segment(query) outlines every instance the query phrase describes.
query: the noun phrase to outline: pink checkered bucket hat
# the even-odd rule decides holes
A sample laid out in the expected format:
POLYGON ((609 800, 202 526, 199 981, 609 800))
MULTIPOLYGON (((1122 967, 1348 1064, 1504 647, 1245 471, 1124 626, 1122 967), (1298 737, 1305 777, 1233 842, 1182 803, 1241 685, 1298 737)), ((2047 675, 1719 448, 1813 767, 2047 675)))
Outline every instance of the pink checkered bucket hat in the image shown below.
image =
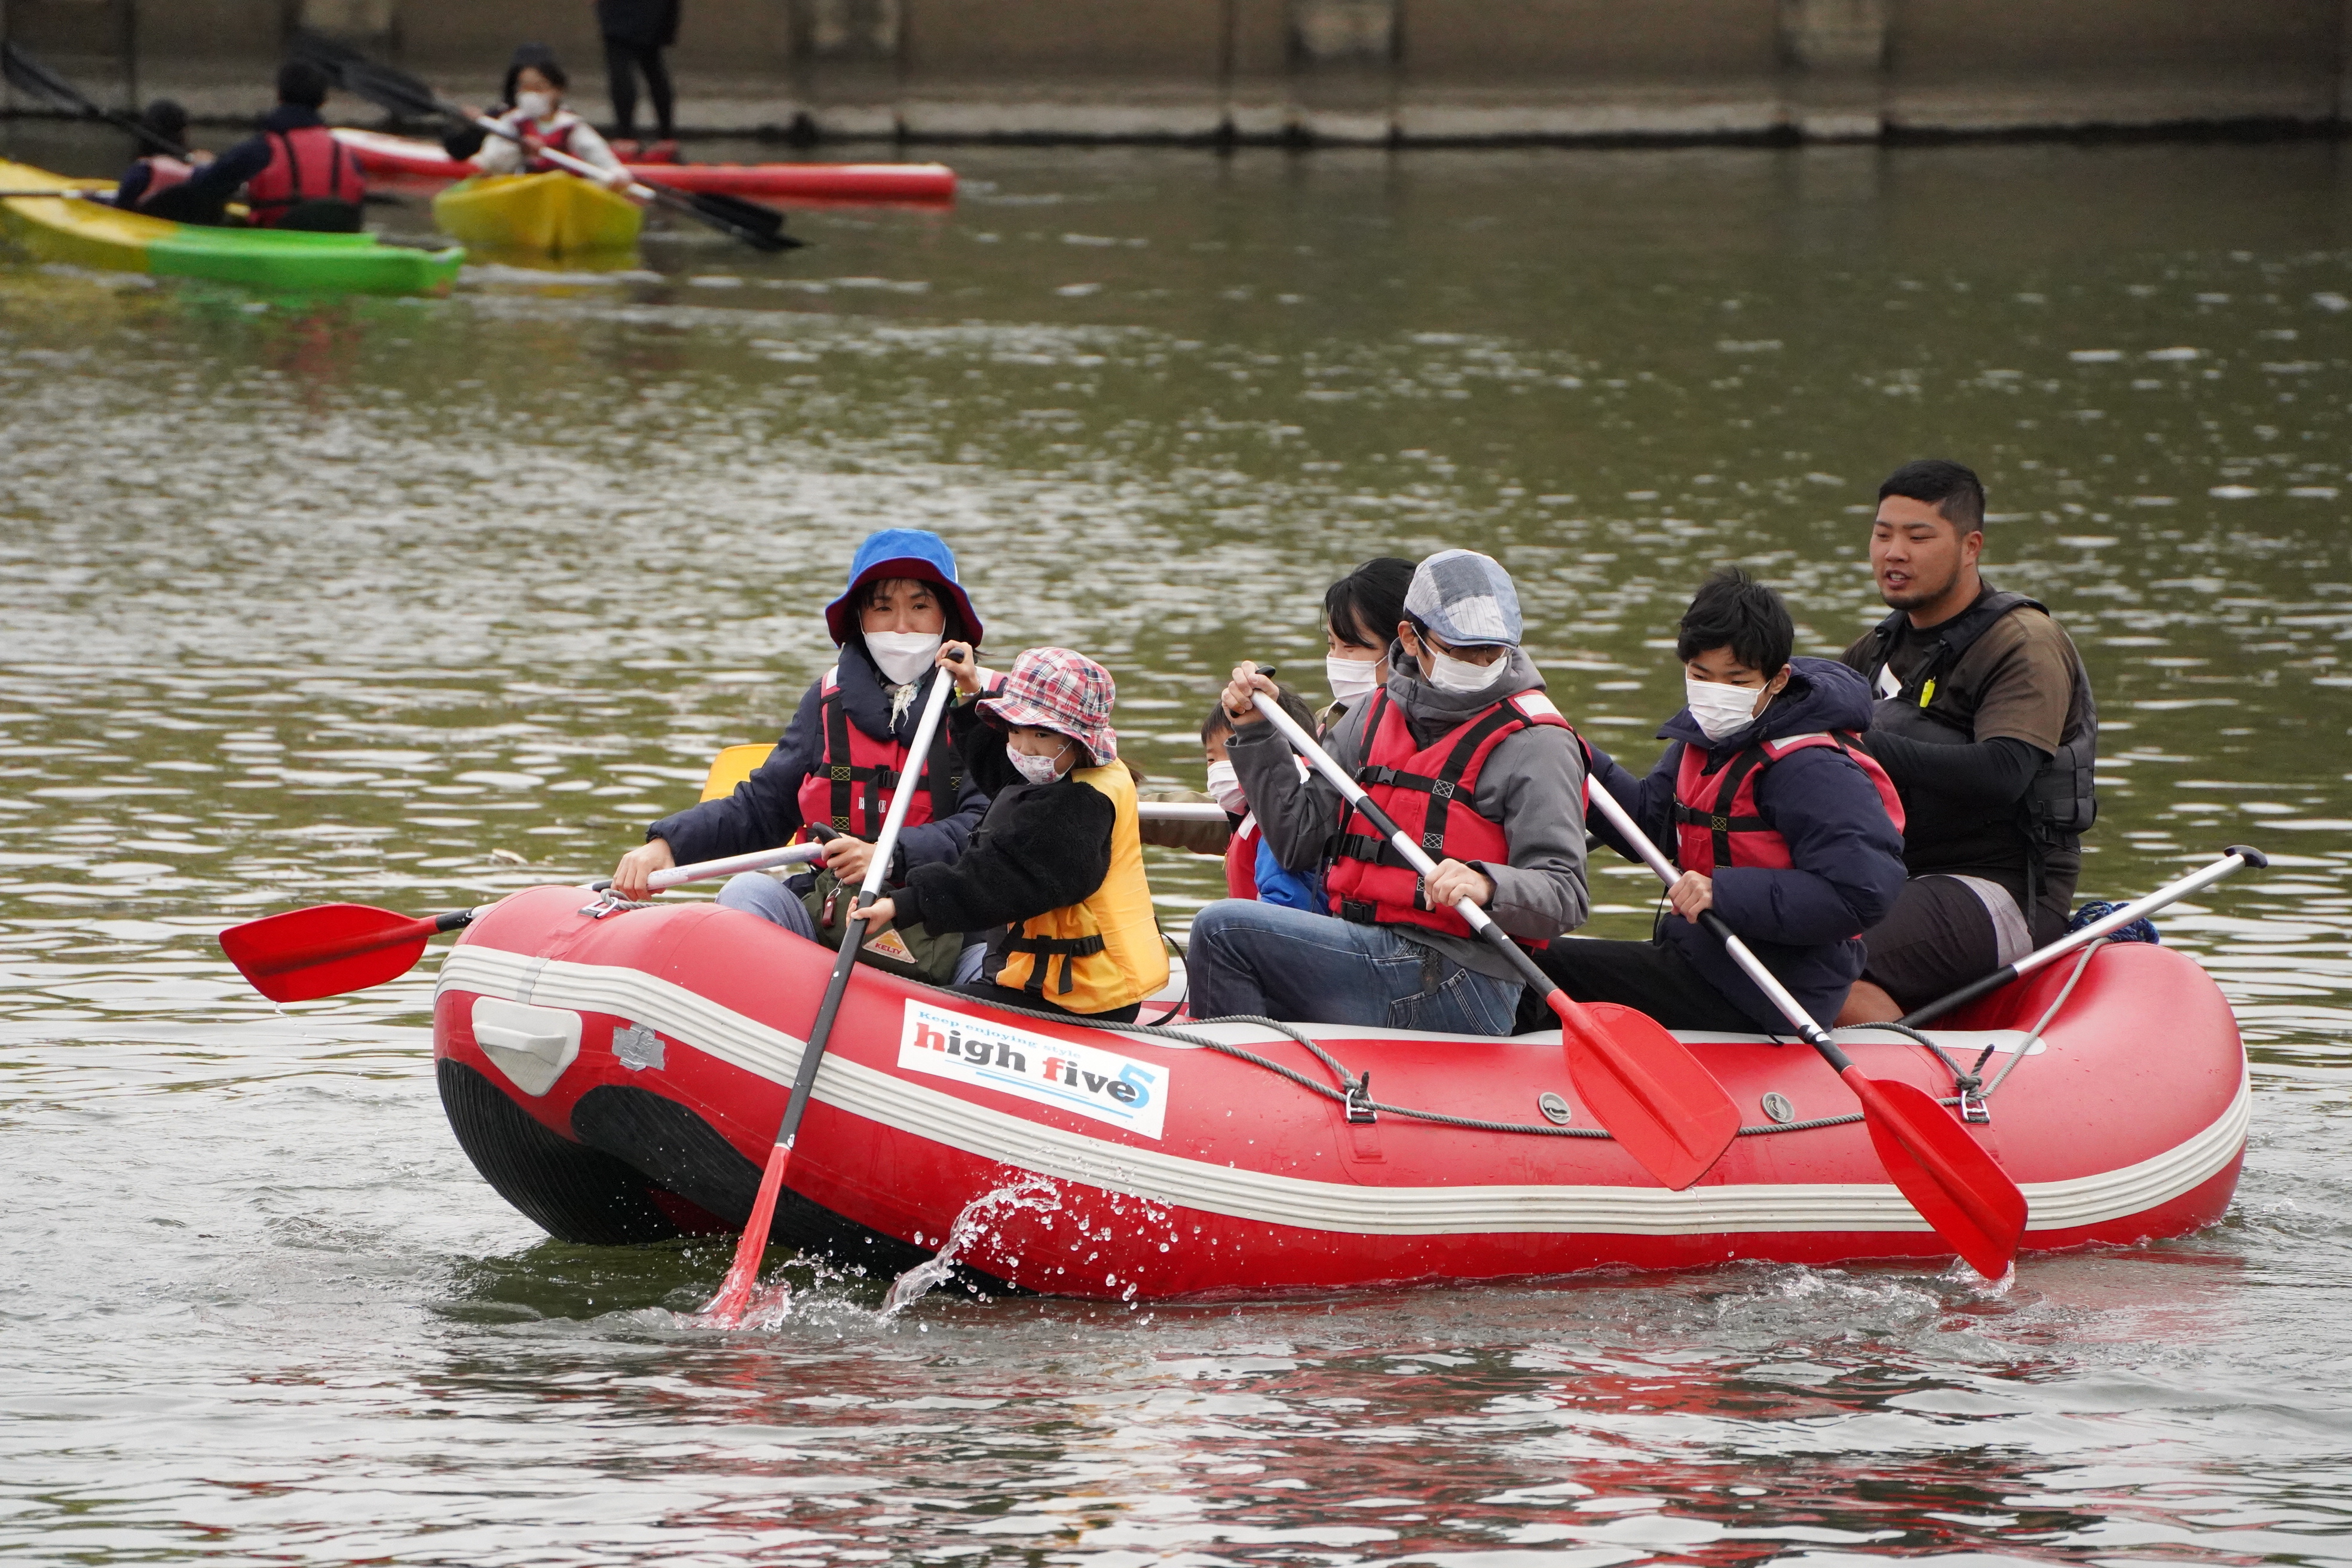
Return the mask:
POLYGON ((1042 727, 1070 736, 1088 752, 1095 765, 1106 765, 1117 759, 1116 733, 1111 723, 1116 685, 1109 670, 1093 660, 1066 648, 1044 647, 1024 650, 1018 656, 997 693, 980 700, 980 708, 1008 725, 1042 727))

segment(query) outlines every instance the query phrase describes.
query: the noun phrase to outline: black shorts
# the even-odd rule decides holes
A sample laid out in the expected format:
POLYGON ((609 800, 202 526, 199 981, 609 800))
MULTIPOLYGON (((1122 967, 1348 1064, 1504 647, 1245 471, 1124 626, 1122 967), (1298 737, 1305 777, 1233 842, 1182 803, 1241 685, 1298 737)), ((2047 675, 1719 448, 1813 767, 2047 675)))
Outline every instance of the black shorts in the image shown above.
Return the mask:
MULTIPOLYGON (((1586 1003, 1605 1002, 1630 1006, 1647 1014, 1667 1028, 1755 1034, 1759 1026, 1723 995, 1678 952, 1659 942, 1635 942, 1562 937, 1531 954, 1538 965, 1574 1000, 1586 1003)), ((1517 1025, 1520 1033, 1542 1029, 1558 1021, 1532 987, 1527 989, 1517 1025)))
POLYGON ((1864 977, 1882 986, 1906 1012, 1932 1002, 2030 952, 2034 942, 2014 897, 2000 885, 1981 878, 1936 874, 1908 879, 1887 917, 1864 935, 1866 957, 1864 977))

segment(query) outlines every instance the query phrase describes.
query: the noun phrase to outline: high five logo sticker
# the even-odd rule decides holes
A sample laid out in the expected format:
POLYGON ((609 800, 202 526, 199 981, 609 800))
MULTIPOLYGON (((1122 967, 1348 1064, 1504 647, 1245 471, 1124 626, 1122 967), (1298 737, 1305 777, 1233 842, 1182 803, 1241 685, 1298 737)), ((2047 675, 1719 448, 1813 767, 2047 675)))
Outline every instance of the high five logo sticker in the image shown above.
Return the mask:
POLYGON ((992 1089, 1074 1112, 1156 1140, 1161 1137, 1170 1076, 1167 1070, 1115 1053, 1041 1036, 909 999, 907 1003, 898 1067, 992 1089))

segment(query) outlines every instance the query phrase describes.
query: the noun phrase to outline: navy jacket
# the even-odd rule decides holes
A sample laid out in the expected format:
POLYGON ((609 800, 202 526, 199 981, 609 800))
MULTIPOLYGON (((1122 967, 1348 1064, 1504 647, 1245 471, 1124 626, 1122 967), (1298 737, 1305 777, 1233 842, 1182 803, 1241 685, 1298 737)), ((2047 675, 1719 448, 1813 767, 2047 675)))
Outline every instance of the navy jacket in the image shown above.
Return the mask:
MULTIPOLYGON (((279 103, 262 118, 260 132, 230 146, 211 163, 197 169, 182 186, 178 198, 204 215, 190 220, 209 224, 221 223, 221 211, 243 185, 268 168, 276 153, 271 134, 325 125, 318 110, 307 106, 279 103)), ((128 190, 131 183, 126 175, 122 189, 128 190)), ((130 199, 136 201, 140 191, 131 191, 130 199)), ((138 188, 143 192, 144 179, 138 188)))
MULTIPOLYGON (((824 747, 820 680, 811 685, 772 755, 729 796, 703 803, 651 825, 646 837, 666 839, 679 864, 761 850, 786 845, 803 824, 797 796, 803 779, 822 764, 824 747)), ((953 816, 904 827, 887 878, 894 883, 903 882, 907 867, 956 860, 991 803, 967 767, 953 816)), ((870 736, 909 742, 919 718, 920 696, 892 724, 889 697, 861 639, 838 649, 837 671, 848 721, 870 736)))
MULTIPOLYGON (((1712 874, 1714 909, 1821 1025, 1831 1025, 1864 963, 1860 933, 1885 916, 1906 880, 1902 839, 1871 780, 1853 761, 1830 748, 1811 747, 1760 768, 1753 795, 1759 815, 1788 841, 1793 867, 1784 869, 1719 866, 1712 874)), ((1873 707, 1868 686, 1854 671, 1831 659, 1793 658, 1790 685, 1750 726, 1712 747, 1685 708, 1657 731, 1670 743, 1648 776, 1639 780, 1596 749, 1591 772, 1671 860, 1677 843, 1672 821, 1675 780, 1685 748, 1699 745, 1713 761, 1761 742, 1833 730, 1866 731, 1873 707)), ((1660 916, 1658 933, 1741 1010, 1775 1033, 1790 1033, 1788 1024, 1711 935, 1668 910, 1660 916)), ((1612 847, 1636 859, 1599 813, 1588 813, 1588 825, 1612 847)))

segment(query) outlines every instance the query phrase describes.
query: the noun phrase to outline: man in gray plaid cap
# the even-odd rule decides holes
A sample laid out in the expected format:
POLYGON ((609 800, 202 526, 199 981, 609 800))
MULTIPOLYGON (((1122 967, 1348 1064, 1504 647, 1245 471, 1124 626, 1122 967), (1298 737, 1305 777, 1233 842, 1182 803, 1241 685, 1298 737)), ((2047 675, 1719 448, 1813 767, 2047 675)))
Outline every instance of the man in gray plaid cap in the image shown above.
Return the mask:
POLYGON ((1251 694, 1275 688, 1250 665, 1238 668, 1222 700, 1235 726, 1227 749, 1268 844, 1284 867, 1307 871, 1324 865, 1331 916, 1255 901, 1218 900, 1199 911, 1187 956, 1194 1016, 1239 1015, 1489 1036, 1509 1034, 1523 989, 1507 959, 1473 935, 1454 904, 1467 895, 1514 939, 1540 945, 1586 920, 1582 747, 1544 694, 1544 680, 1522 650, 1520 605, 1508 574, 1488 556, 1454 549, 1430 557, 1417 567, 1387 660, 1393 673, 1384 689, 1351 708, 1323 738, 1324 747, 1439 863, 1426 884, 1320 776, 1301 776, 1282 737, 1255 711, 1251 694))

